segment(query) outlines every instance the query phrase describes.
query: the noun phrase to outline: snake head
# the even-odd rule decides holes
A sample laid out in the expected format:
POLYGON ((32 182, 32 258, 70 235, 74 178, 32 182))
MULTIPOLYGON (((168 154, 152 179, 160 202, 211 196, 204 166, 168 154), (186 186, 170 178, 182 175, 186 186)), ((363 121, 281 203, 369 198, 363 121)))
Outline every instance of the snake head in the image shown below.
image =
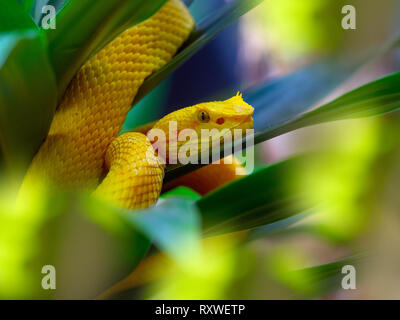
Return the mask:
POLYGON ((166 158, 168 158, 168 154, 173 148, 175 152, 179 152, 179 148, 183 145, 188 143, 189 136, 192 144, 199 146, 203 143, 207 144, 214 139, 223 140, 227 135, 233 137, 234 132, 241 131, 242 136, 246 136, 246 129, 253 129, 253 116, 254 108, 243 100, 242 95, 238 93, 237 95, 227 100, 202 103, 192 106, 180 109, 167 115, 156 123, 151 131, 157 130, 161 130, 165 135, 164 141, 157 140, 160 142, 166 142, 166 158), (207 139, 205 136, 208 131, 209 135, 207 139))
POLYGON ((237 95, 227 100, 203 103, 193 106, 194 112, 192 118, 194 123, 193 127, 195 130, 208 129, 226 129, 230 130, 239 129, 253 129, 253 120, 252 116, 254 111, 254 108, 245 102, 242 98, 241 94, 238 93, 237 95))

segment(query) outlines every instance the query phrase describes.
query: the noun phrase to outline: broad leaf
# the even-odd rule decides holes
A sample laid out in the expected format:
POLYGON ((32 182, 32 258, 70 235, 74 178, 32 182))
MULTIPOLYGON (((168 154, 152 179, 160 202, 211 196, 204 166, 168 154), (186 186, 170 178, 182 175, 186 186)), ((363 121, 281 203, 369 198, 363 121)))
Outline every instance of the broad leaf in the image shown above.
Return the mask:
POLYGON ((202 215, 203 221, 203 232, 205 236, 210 236, 217 235, 222 233, 240 231, 254 228, 269 224, 292 216, 303 212, 313 207, 315 204, 310 203, 306 200, 305 191, 303 191, 295 185, 296 177, 297 172, 302 169, 302 164, 308 157, 299 157, 268 166, 253 173, 243 178, 237 180, 205 196, 197 201, 197 205, 202 215), (246 192, 246 196, 242 197, 244 192, 246 192))
POLYGON ((194 202, 184 199, 170 198, 149 209, 140 211, 124 210, 84 194, 69 194, 45 188, 38 184, 29 192, 22 194, 21 203, 15 206, 10 206, 9 199, 0 198, 0 225, 4 253, 2 257, 3 264, 8 267, 2 270, 2 275, 12 277, 0 285, 0 296, 24 298, 92 299, 111 286, 129 275, 146 255, 152 242, 178 262, 185 263, 188 255, 200 253, 200 219, 194 202), (51 265, 56 268, 57 282, 57 290, 43 290, 40 284, 43 277, 41 270, 44 265, 51 265), (19 282, 15 282, 13 277, 23 282, 26 290, 20 290, 19 282))
POLYGON ((28 13, 30 13, 33 7, 35 0, 16 0, 19 2, 23 5, 24 10, 28 13))
POLYGON ((28 32, 0 34, 1 48, 0 55, 0 145, 6 161, 9 166, 15 169, 21 165, 23 170, 29 163, 47 134, 57 103, 56 85, 54 75, 47 57, 45 42, 37 31, 26 31, 28 32))
POLYGON ((359 67, 359 63, 342 65, 336 61, 332 60, 325 60, 313 64, 297 71, 279 78, 275 80, 248 90, 243 93, 245 100, 255 108, 254 117, 254 126, 255 130, 264 130, 275 127, 279 124, 286 122, 296 117, 322 99, 328 94, 337 86, 345 80, 359 67))
POLYGON ((25 3, 20 3, 15 0, 7 0, 5 1, 0 1, 0 32, 10 31, 14 31, 32 29, 36 30, 37 27, 32 19, 26 10, 25 3))
POLYGON ((155 243, 161 250, 166 252, 178 261, 183 262, 187 259, 188 255, 198 253, 200 248, 200 237, 201 231, 199 215, 196 207, 191 200, 176 197, 163 200, 157 205, 146 210, 135 212, 128 211, 123 214, 126 220, 128 221, 155 243))
POLYGON ((2 190, 0 202, 0 219, 2 254, 2 277, 7 279, 0 284, 0 296, 4 298, 21 298, 25 299, 52 298, 66 299, 71 298, 92 299, 116 282, 121 280, 132 271, 147 252, 150 246, 150 241, 133 227, 124 217, 100 203, 81 195, 77 196, 63 193, 35 184, 32 190, 22 195, 16 205, 5 196, 9 190, 2 190), (43 290, 41 283, 43 277, 42 268, 48 265, 55 266, 57 290, 43 290))
POLYGON ((197 193, 197 192, 187 187, 181 186, 180 186, 164 193, 159 198, 164 199, 173 197, 177 197, 184 198, 189 200, 196 201, 200 199, 201 195, 197 193))
POLYGON ((283 232, 288 233, 292 231, 292 226, 307 217, 311 214, 312 210, 304 212, 295 215, 288 218, 277 221, 267 225, 256 228, 249 233, 247 240, 250 241, 260 238, 282 233, 283 232))
POLYGON ((285 278, 285 282, 290 286, 292 281, 296 279, 302 279, 307 286, 309 292, 314 292, 313 296, 324 294, 328 294, 335 290, 342 289, 341 285, 344 275, 342 272, 342 268, 347 265, 358 267, 363 263, 369 255, 365 253, 361 254, 358 254, 351 256, 329 263, 292 271, 288 272, 285 278))
POLYGON ((43 18, 44 18, 44 13, 42 12, 44 7, 44 6, 49 5, 53 6, 56 10, 57 13, 68 0, 35 0, 35 2, 31 12, 34 20, 37 25, 40 26, 43 18))
POLYGON ((400 73, 395 73, 369 83, 341 96, 333 101, 324 105, 272 130, 267 130, 256 135, 255 139, 256 143, 261 142, 281 134, 300 128, 325 122, 348 119, 352 119, 378 115, 393 111, 400 107, 400 93, 397 91, 400 84, 400 73))

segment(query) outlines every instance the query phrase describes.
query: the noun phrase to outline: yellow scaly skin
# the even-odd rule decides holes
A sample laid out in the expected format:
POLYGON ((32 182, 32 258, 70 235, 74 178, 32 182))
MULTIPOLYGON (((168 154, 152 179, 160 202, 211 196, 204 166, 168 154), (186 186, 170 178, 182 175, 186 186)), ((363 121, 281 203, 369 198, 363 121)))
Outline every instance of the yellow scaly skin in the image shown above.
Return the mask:
MULTIPOLYGON (((102 175, 106 151, 111 142, 119 133, 136 94, 144 79, 170 61, 178 49, 187 38, 194 25, 194 21, 184 4, 178 0, 170 0, 153 16, 139 25, 126 30, 84 65, 71 82, 59 106, 51 126, 48 136, 35 157, 29 169, 22 188, 39 177, 57 185, 70 188, 81 187, 93 189, 97 186, 102 175)), ((142 168, 144 174, 146 168, 142 168)))
MULTIPOLYGON (((153 129, 162 130, 166 135, 166 163, 170 162, 169 152, 171 151, 177 155, 183 145, 186 145, 187 141, 181 141, 177 140, 179 133, 186 129, 193 129, 196 133, 196 137, 201 138, 202 136, 201 130, 207 130, 218 129, 221 133, 225 128, 227 135, 232 135, 234 129, 241 129, 245 135, 245 129, 253 129, 253 121, 252 116, 254 109, 243 100, 241 94, 239 94, 225 101, 217 101, 202 103, 189 107, 178 110, 169 114, 154 124, 153 129), (171 122, 176 122, 177 134, 169 136, 171 122), (202 113, 207 117, 206 122, 201 119, 202 113)), ((198 150, 202 150, 201 143, 205 141, 192 139, 193 144, 198 146, 198 150)), ((206 142, 206 146, 210 146, 211 140, 206 142)))
MULTIPOLYGON (((143 133, 134 132, 124 134, 113 140, 106 154, 106 168, 110 168, 107 175, 95 192, 96 195, 119 206, 136 209, 149 207, 158 199, 162 186, 163 168, 162 159, 155 154, 150 142, 143 133)), ((244 102, 241 96, 237 95, 229 100, 204 103, 178 110, 169 114, 154 124, 153 129, 159 129, 166 133, 166 150, 173 150, 169 145, 175 141, 173 137, 168 137, 170 122, 176 122, 178 134, 181 130, 189 128, 195 131, 200 138, 202 129, 227 129, 227 134, 232 135, 234 129, 248 130, 253 127, 253 107, 244 102), (199 120, 201 113, 206 113, 209 121, 205 122, 199 120), (223 123, 218 124, 218 119, 224 119, 223 123)), ((233 159, 232 164, 209 165, 179 179, 176 185, 186 185, 203 194, 239 177, 235 170, 239 169, 243 174, 245 170, 237 160, 233 159)), ((180 146, 185 142, 180 142, 176 144, 180 146)), ((168 152, 166 161, 168 165, 168 152)))
MULTIPOLYGON (((181 148, 185 141, 177 141, 173 138, 169 136, 169 121, 176 121, 177 125, 177 135, 181 131, 187 128, 193 129, 196 133, 197 137, 201 137, 201 130, 206 129, 210 130, 215 129, 221 130, 228 129, 227 133, 233 137, 233 130, 242 130, 242 136, 246 134, 245 129, 253 129, 253 121, 252 116, 254 109, 243 100, 241 95, 237 95, 225 101, 217 101, 198 104, 194 106, 181 109, 166 116, 155 124, 153 128, 160 129, 166 133, 166 150, 167 162, 170 149, 175 152, 181 148), (200 121, 202 111, 210 118, 206 122, 200 121)), ((201 168, 191 173, 177 179, 165 185, 163 189, 165 191, 169 190, 177 186, 185 186, 189 187, 203 195, 208 193, 213 190, 246 174, 246 171, 238 160, 231 155, 226 158, 222 159, 219 164, 212 164, 201 168)), ((201 141, 198 145, 198 150, 201 150, 201 141)))
MULTIPOLYGON (((161 190, 164 166, 153 150, 146 136, 140 133, 128 133, 116 138, 120 130, 136 94, 144 79, 170 61, 177 50, 187 38, 193 28, 194 22, 186 7, 178 0, 169 0, 154 16, 139 25, 125 31, 83 66, 71 82, 53 120, 48 137, 33 160, 23 184, 22 189, 39 178, 63 187, 96 189, 95 195, 107 199, 117 205, 128 208, 145 208, 151 205, 157 200, 161 190), (104 173, 104 168, 109 170, 103 181, 98 185, 104 173)), ((156 123, 155 128, 162 128, 171 120, 178 121, 179 127, 194 128, 252 128, 251 116, 253 109, 238 96, 224 102, 216 102, 185 108, 170 114, 156 123), (209 124, 195 122, 200 109, 205 110, 210 114, 209 124), (224 117, 224 124, 217 124, 215 120, 224 117)))

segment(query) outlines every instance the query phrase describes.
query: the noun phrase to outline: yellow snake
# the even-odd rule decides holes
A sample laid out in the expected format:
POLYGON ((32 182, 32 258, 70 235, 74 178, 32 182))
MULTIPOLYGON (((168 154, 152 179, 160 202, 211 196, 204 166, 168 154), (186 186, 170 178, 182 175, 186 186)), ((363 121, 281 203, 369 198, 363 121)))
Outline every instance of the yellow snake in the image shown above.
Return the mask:
MULTIPOLYGON (((122 207, 134 209, 149 207, 156 202, 161 192, 164 170, 164 166, 145 134, 137 132, 130 132, 117 137, 136 94, 145 79, 168 62, 188 37, 194 25, 193 19, 184 4, 179 0, 169 0, 158 12, 146 21, 123 32, 83 66, 72 80, 57 110, 48 135, 32 162, 23 183, 22 189, 39 178, 62 187, 94 189, 94 194, 122 207)), ((181 109, 166 116, 155 124, 153 128, 166 129, 170 120, 177 121, 179 131, 185 128, 191 128, 198 131, 203 128, 214 128, 241 129, 252 128, 253 121, 251 117, 253 109, 238 95, 228 100, 205 103, 181 109)), ((210 165, 170 183, 169 188, 179 184, 191 186, 203 194, 235 178, 234 170, 241 165, 235 159, 232 164, 222 164, 210 174, 210 165)))

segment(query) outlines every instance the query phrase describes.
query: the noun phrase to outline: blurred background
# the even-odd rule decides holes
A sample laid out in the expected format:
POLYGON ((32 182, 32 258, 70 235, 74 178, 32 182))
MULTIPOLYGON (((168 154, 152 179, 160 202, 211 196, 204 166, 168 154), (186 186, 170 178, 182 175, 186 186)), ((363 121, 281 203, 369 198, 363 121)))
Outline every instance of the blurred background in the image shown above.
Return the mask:
MULTIPOLYGON (((207 286, 204 290, 216 298, 253 299, 307 298, 342 299, 399 299, 400 295, 398 283, 400 279, 398 254, 400 227, 397 191, 399 190, 399 136, 400 114, 396 112, 379 118, 343 121, 314 126, 283 135, 256 146, 257 167, 309 152, 329 151, 329 156, 317 157, 306 164, 299 180, 300 188, 308 188, 311 196, 324 201, 324 208, 276 234, 267 230, 253 230, 250 234, 251 241, 234 251, 235 257, 229 256, 222 262, 231 266, 226 269, 220 265, 209 278, 181 279, 185 276, 177 276, 165 284, 167 292, 164 297, 208 297, 205 293, 193 289, 206 280, 207 286), (304 272, 286 272, 329 263, 357 253, 357 290, 326 290, 339 284, 344 275, 333 272, 326 278, 304 272), (226 278, 216 285, 213 277, 221 277, 226 278)), ((327 96, 315 100, 314 106, 318 106, 368 82, 398 70, 400 61, 399 48, 387 46, 387 41, 393 37, 392 31, 397 28, 399 8, 397 1, 335 1, 313 0, 295 1, 289 0, 271 1, 267 0, 227 28, 166 80, 133 110, 125 125, 130 128, 153 119, 148 113, 143 120, 139 116, 141 108, 158 112, 157 117, 174 110, 200 102, 227 98, 239 90, 251 94, 253 88, 263 82, 269 84, 284 76, 327 57, 334 60, 338 68, 327 67, 327 76, 319 78, 322 83, 313 83, 314 70, 307 70, 299 80, 299 93, 295 103, 310 91, 323 89, 327 96), (351 3, 357 10, 357 29, 344 31, 341 27, 342 7, 351 3), (301 81, 312 83, 303 93, 301 81), (163 110, 156 107, 163 104, 163 110), (357 67, 345 69, 351 65, 357 67)), ((195 17, 200 17, 229 1, 220 0, 211 2, 195 1, 190 10, 195 17)), ((284 105, 286 92, 280 92, 274 98, 284 105)), ((257 131, 257 105, 255 117, 257 131)), ((321 267, 321 273, 328 271, 321 267)))
MULTIPOLYGON (((43 262, 60 265, 64 274, 59 286, 67 289, 49 297, 56 298, 85 298, 111 287, 101 298, 151 299, 400 299, 400 201, 398 195, 400 184, 400 112, 394 112, 378 117, 327 123, 300 129, 255 145, 256 169, 261 170, 270 164, 306 154, 307 160, 294 167, 280 184, 301 190, 307 199, 321 204, 293 217, 249 230, 206 239, 201 254, 189 249, 177 258, 162 246, 151 247, 149 255, 129 277, 114 285, 118 276, 112 275, 106 285, 97 285, 96 280, 110 273, 129 274, 134 260, 125 256, 128 251, 134 256, 144 256, 150 247, 141 233, 130 234, 124 223, 110 223, 105 206, 101 205, 101 214, 94 219, 110 232, 107 236, 79 216, 79 211, 98 212, 100 205, 75 195, 61 195, 55 191, 36 186, 22 207, 10 203, 10 191, 5 179, 2 183, 0 229, 0 298, 42 297, 34 288, 38 279, 32 274, 38 271, 43 262), (341 270, 346 264, 356 267, 356 290, 346 290, 341 287, 343 276, 341 270), (35 257, 43 243, 53 243, 55 238, 59 244, 35 257), (62 217, 56 221, 42 217, 43 211, 62 217), (75 270, 85 268, 85 278, 75 270), (128 239, 136 245, 134 249, 126 244, 128 239)), ((201 102, 228 98, 241 91, 246 102, 254 103, 255 132, 269 126, 326 103, 357 87, 399 70, 400 4, 398 0, 356 0, 352 1, 332 0, 266 0, 226 28, 142 99, 128 115, 123 128, 125 132, 157 119, 172 111, 201 102), (344 30, 340 24, 343 18, 342 7, 349 3, 356 8, 356 29, 344 30)), ((231 2, 227 0, 194 0, 189 8, 200 27, 209 16, 231 2)))

